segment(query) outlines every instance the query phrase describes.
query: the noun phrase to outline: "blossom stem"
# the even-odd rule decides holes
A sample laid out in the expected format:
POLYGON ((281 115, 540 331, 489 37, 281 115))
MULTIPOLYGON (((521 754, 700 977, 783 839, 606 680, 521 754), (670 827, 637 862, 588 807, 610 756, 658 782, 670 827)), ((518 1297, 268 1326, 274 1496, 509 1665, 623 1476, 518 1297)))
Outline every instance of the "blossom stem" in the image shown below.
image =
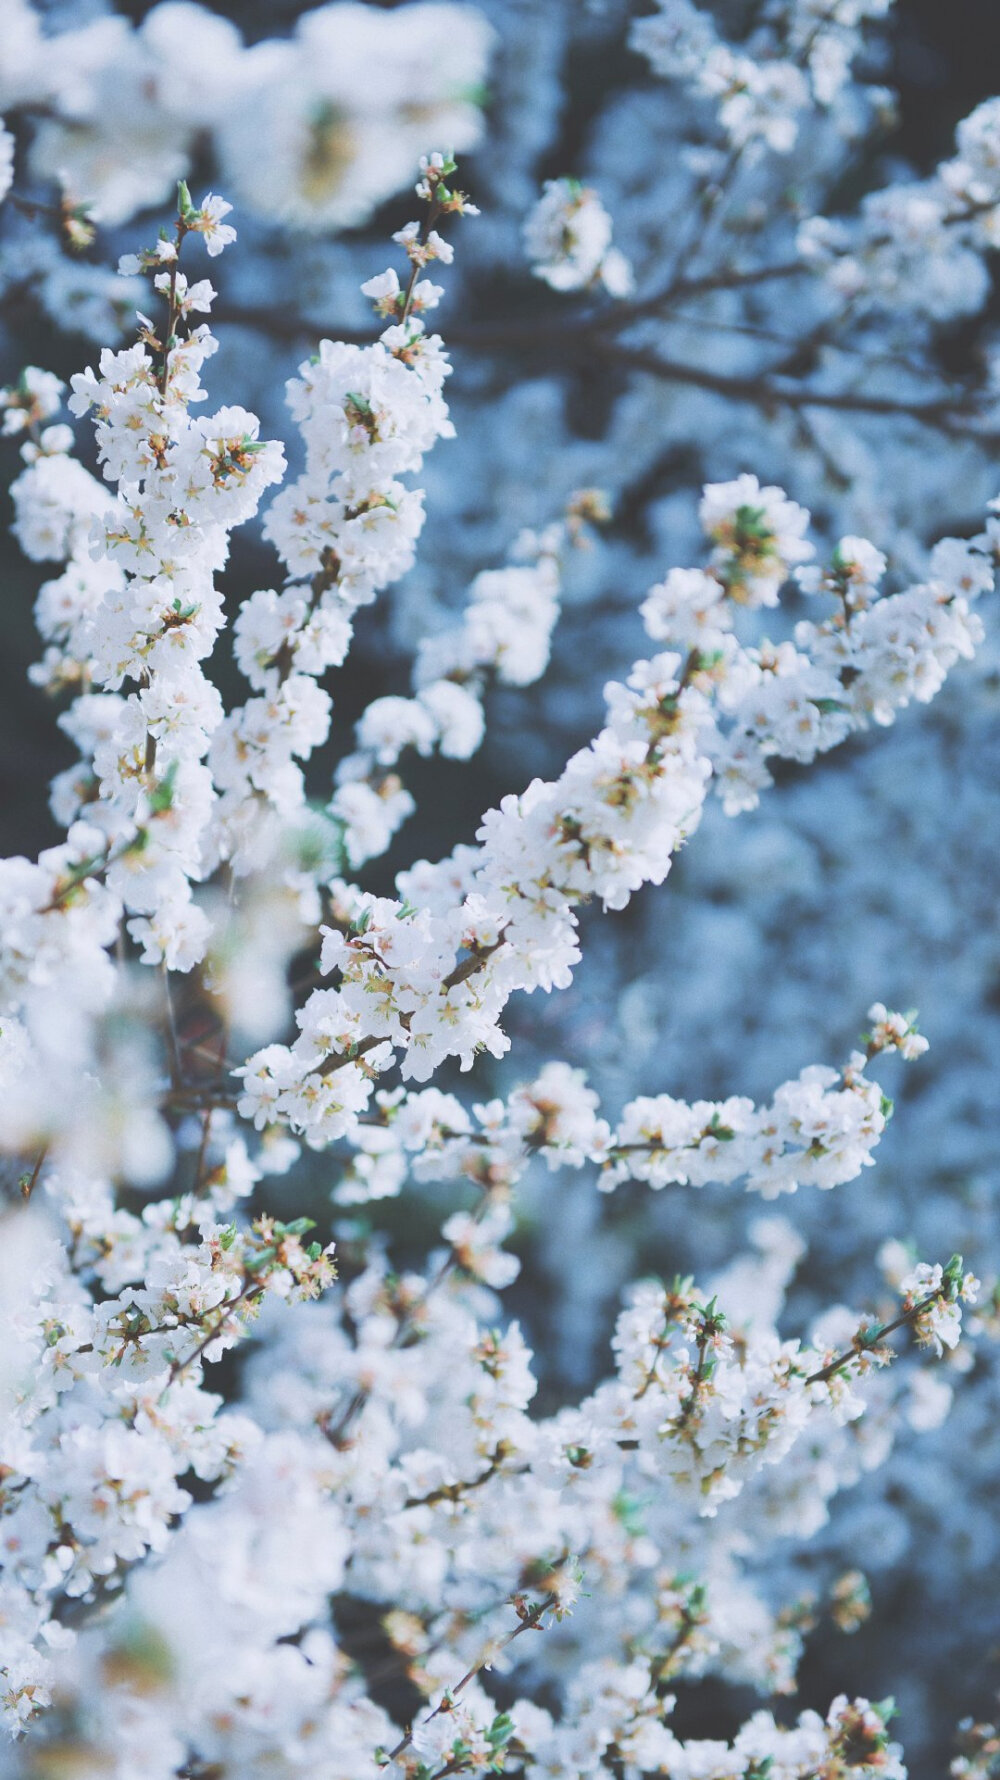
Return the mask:
MULTIPOLYGON (((411 262, 410 272, 399 317, 399 325, 405 325, 409 318, 412 310, 417 282, 423 266, 419 257, 414 257, 411 262)), ((421 246, 425 243, 441 213, 442 209, 436 198, 432 198, 426 215, 422 221, 419 239, 421 246)))
MULTIPOLYGON (((784 407, 794 409, 819 407, 837 411, 889 416, 905 416, 946 431, 953 430, 950 423, 972 412, 970 400, 964 393, 920 401, 853 390, 831 391, 813 389, 805 385, 779 384, 766 375, 760 377, 732 375, 660 356, 649 348, 631 347, 612 341, 590 339, 576 343, 626 368, 701 389, 768 410, 784 407)), ((958 430, 989 441, 994 435, 968 428, 958 430)))
POLYGON ((703 1322, 697 1340, 697 1361, 690 1392, 680 1408, 675 1425, 676 1432, 680 1433, 685 1429, 697 1406, 701 1385, 704 1379, 708 1346, 712 1332, 707 1317, 703 1322))
MULTIPOLYGON (((458 1258, 456 1250, 452 1249, 428 1284, 422 1295, 411 1304, 400 1318, 390 1346, 393 1350, 401 1347, 409 1334, 418 1315, 452 1272, 457 1264, 458 1258)), ((325 1413, 317 1422, 327 1440, 336 1447, 341 1445, 354 1421, 364 1408, 371 1390, 363 1386, 355 1391, 337 1422, 331 1425, 325 1413)), ((489 1190, 484 1190, 478 1206, 472 1215, 475 1222, 481 1222, 491 1204, 489 1190)))
POLYGON ((188 227, 182 215, 178 215, 175 233, 175 253, 170 265, 167 305, 167 319, 159 380, 160 397, 165 399, 168 390, 170 357, 179 316, 177 293, 180 248, 188 227))
MULTIPOLYGON (((485 1667, 490 1666, 497 1656, 526 1631, 540 1629, 544 1614, 557 1604, 557 1596, 550 1594, 528 1610, 524 1610, 518 1625, 501 1639, 490 1643, 477 1662, 469 1668, 453 1688, 449 1688, 435 1711, 430 1715, 431 1719, 450 1709, 452 1705, 485 1667)), ((394 1762, 413 1742, 413 1725, 388 1755, 388 1762, 394 1762)))
POLYGON ((179 1087, 182 1077, 180 1049, 167 965, 165 960, 161 968, 167 1019, 167 1028, 170 1042, 169 1047, 171 1081, 173 1086, 179 1087))
MULTIPOLYGON (((436 1505, 442 1501, 456 1502, 463 1496, 481 1488, 497 1475, 509 1453, 509 1448, 506 1442, 501 1441, 491 1455, 486 1469, 473 1479, 440 1486, 421 1497, 408 1497, 403 1505, 406 1509, 436 1505)), ((528 1467, 519 1467, 519 1474, 524 1472, 528 1467)))
POLYGON ((26 1174, 21 1179, 20 1188, 22 1196, 25 1200, 29 1199, 36 1185, 48 1154, 49 1145, 45 1142, 40 1149, 30 1175, 26 1174))
POLYGON ((807 1385, 826 1382, 861 1355, 868 1351, 887 1336, 914 1322, 928 1309, 944 1296, 944 1288, 939 1288, 923 1300, 915 1304, 892 1321, 866 1332, 862 1344, 857 1342, 846 1352, 809 1376, 805 1381, 807 1385))
POLYGON ((223 1307, 222 1313, 212 1328, 186 1357, 173 1360, 170 1366, 165 1388, 168 1388, 202 1356, 210 1345, 221 1335, 229 1318, 241 1305, 246 1306, 262 1295, 265 1289, 259 1280, 247 1280, 237 1295, 223 1307))

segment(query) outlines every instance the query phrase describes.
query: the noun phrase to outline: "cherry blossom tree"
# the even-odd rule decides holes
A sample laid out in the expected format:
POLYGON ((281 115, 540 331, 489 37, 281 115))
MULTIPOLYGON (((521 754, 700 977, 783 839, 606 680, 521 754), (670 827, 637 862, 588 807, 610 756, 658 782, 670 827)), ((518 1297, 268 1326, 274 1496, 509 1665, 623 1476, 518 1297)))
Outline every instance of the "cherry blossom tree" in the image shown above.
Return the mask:
MULTIPOLYGON (((631 57, 634 104, 603 114, 588 168, 544 169, 501 7, 324 5, 251 46, 225 17, 187 0, 52 24, 26 0, 3 0, 0 268, 11 326, 63 328, 76 368, 24 364, 1 394, 17 546, 38 569, 36 686, 77 755, 50 787, 56 844, 0 861, 0 1143, 16 1181, 3 1212, 0 1502, 2 1775, 433 1780, 483 1771, 536 1780, 898 1780, 907 1773, 893 1709, 863 1673, 819 1710, 786 1704, 817 1622, 854 1632, 873 1610, 862 1549, 804 1598, 786 1554, 818 1552, 839 1498, 942 1424, 989 1358, 1000 1315, 988 1248, 964 1260, 966 1212, 938 1253, 858 1221, 867 1268, 854 1307, 831 1259, 810 1304, 794 1292, 806 1245, 785 1213, 742 1205, 798 1194, 813 1235, 864 1195, 903 1066, 919 1079, 929 1042, 867 969, 854 1046, 831 1039, 756 1096, 729 1088, 684 1098, 628 1034, 616 1064, 582 1066, 571 1013, 590 960, 627 919, 670 922, 677 856, 748 825, 791 790, 822 808, 825 786, 923 722, 944 685, 979 686, 1000 537, 988 327, 978 376, 953 370, 939 330, 983 310, 1000 222, 1000 100, 980 104, 931 178, 876 180, 847 212, 839 198, 891 109, 878 58, 890 0, 782 0, 741 13, 675 0, 563 29, 631 57), (623 576, 610 630, 630 640, 581 734, 556 757, 562 611, 603 571, 623 576), (502 788, 447 851, 420 857, 461 761, 476 794, 515 709, 538 717, 502 788), (386 672, 342 745, 348 652, 392 598, 409 678, 386 672), (695 1271, 650 1268, 623 1236, 655 1198, 709 1238, 695 1271), (608 1257, 616 1302, 594 1360, 573 1371, 548 1355, 596 1301, 586 1282, 608 1257), (552 374, 612 389, 605 439, 569 439, 549 399, 552 374), (650 579, 627 530, 651 525, 681 438, 699 455, 650 579), (755 1690, 763 1703, 722 1736, 687 1726, 684 1702, 707 1680, 755 1690), (683 139, 662 180, 623 142, 640 114, 683 139), (266 571, 233 609, 230 537, 242 530, 266 571), (483 504, 496 451, 493 532, 451 541, 446 518, 483 504), (323 325, 312 286, 337 252, 343 325, 323 325), (924 524, 925 481, 892 482, 933 445, 936 509, 924 524), (463 603, 429 600, 426 576, 450 576, 470 553, 463 603), (274 354, 309 346, 274 406, 274 354), (272 299, 262 290, 274 242, 289 244, 272 299), (451 503, 432 498, 450 449, 451 503)), ((956 1776, 990 1774, 996 1730, 964 1724, 956 1776)), ((523 50, 535 78, 560 33, 537 20, 523 50)))

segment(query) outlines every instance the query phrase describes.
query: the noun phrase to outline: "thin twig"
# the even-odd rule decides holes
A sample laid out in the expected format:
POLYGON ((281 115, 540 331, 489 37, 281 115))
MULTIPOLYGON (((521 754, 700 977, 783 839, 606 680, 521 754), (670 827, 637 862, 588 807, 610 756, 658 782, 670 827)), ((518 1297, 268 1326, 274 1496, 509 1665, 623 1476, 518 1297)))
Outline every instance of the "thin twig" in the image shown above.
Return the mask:
MULTIPOLYGON (((399 1319, 389 1349, 399 1349, 410 1333, 417 1318, 428 1302, 458 1265, 457 1251, 452 1248, 421 1295, 409 1305, 399 1319)), ((341 1416, 332 1424, 323 1415, 317 1423, 325 1437, 333 1446, 338 1447, 343 1443, 350 1428, 367 1403, 371 1387, 360 1386, 353 1394, 341 1416)), ((480 1223, 490 1206, 491 1198, 488 1190, 483 1190, 480 1201, 473 1214, 473 1223, 480 1223)))
POLYGON ((690 1392, 680 1408, 674 1427, 677 1433, 683 1431, 697 1407, 700 1390, 705 1374, 706 1357, 711 1334, 707 1317, 703 1322, 697 1341, 697 1362, 690 1392))
MULTIPOLYGON (((928 401, 915 401, 852 390, 830 391, 776 382, 771 377, 728 374, 662 357, 651 349, 604 341, 590 341, 587 347, 611 362, 667 381, 691 386, 766 409, 785 407, 793 409, 819 407, 838 411, 907 417, 928 425, 946 427, 946 423, 972 411, 968 396, 944 396, 928 401)), ((969 428, 969 436, 984 439, 988 436, 969 428)))
MULTIPOLYGON (((509 1457, 512 1450, 507 1442, 500 1442, 489 1459, 487 1468, 475 1478, 454 1483, 441 1485, 422 1496, 409 1496, 402 1505, 406 1509, 433 1506, 446 1501, 454 1503, 464 1496, 480 1489, 495 1477, 501 1469, 505 1459, 509 1457)), ((522 1474, 528 1467, 521 1466, 514 1475, 522 1474)))
POLYGON ((222 1313, 214 1326, 199 1342, 191 1352, 181 1359, 174 1359, 169 1369, 165 1388, 169 1388, 188 1368, 196 1362, 207 1349, 224 1331, 231 1314, 241 1306, 250 1304, 256 1295, 262 1295, 265 1288, 259 1280, 247 1280, 239 1293, 223 1307, 222 1313))
POLYGON ((170 265, 167 301, 167 321, 162 352, 162 362, 158 381, 161 398, 165 398, 168 390, 170 353, 175 342, 175 333, 179 318, 179 308, 177 300, 177 288, 180 250, 184 237, 188 230, 183 215, 178 215, 175 230, 175 253, 170 265))
MULTIPOLYGON (((501 1639, 490 1643, 478 1661, 469 1668, 454 1687, 447 1689, 442 1700, 426 1722, 451 1709, 452 1705, 485 1667, 490 1666, 497 1656, 526 1631, 539 1629, 543 1615, 557 1604, 557 1596, 550 1594, 544 1600, 525 1612, 518 1625, 501 1639)), ((388 1754, 388 1762, 394 1762, 413 1741, 413 1725, 404 1736, 388 1754)))
POLYGON ((170 1042, 170 1069, 172 1085, 178 1089, 182 1083, 182 1072, 179 1042, 169 979, 169 973, 165 960, 161 968, 167 1014, 167 1024, 170 1042))
POLYGON ((21 1181, 21 1194, 25 1200, 29 1199, 38 1181, 43 1166, 48 1154, 49 1145, 45 1142, 40 1150, 30 1175, 25 1175, 21 1181))
MULTIPOLYGON (((581 313, 535 315, 508 322, 490 321, 448 324, 449 343, 476 348, 514 349, 542 344, 557 344, 568 336, 619 331, 644 318, 657 314, 671 301, 722 290, 736 290, 808 274, 810 269, 799 260, 751 269, 726 269, 691 278, 678 278, 635 301, 610 302, 598 308, 589 307, 581 313)), ((372 345, 382 336, 375 328, 346 326, 335 320, 324 323, 267 306, 216 305, 212 313, 219 322, 262 328, 272 337, 290 340, 329 337, 345 344, 372 345)))
POLYGON ((806 1378, 806 1384, 825 1383, 853 1361, 870 1350, 887 1336, 912 1323, 944 1295, 943 1288, 939 1288, 922 1301, 916 1304, 889 1323, 866 1331, 862 1341, 853 1345, 849 1350, 806 1378))

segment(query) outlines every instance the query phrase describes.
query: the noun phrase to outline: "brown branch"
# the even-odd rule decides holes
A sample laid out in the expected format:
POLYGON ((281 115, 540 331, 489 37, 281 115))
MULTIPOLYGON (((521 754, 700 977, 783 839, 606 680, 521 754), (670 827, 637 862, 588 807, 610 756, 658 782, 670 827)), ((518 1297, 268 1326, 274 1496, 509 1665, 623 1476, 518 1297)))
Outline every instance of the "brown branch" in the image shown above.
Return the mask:
POLYGON ((497 940, 486 946, 474 948, 468 957, 460 963, 443 979, 441 986, 446 992, 468 980, 482 969, 490 957, 505 945, 506 939, 502 934, 497 940))
POLYGON ((236 1108, 239 1096, 236 1092, 225 1092, 226 1084, 200 1086, 181 1083, 161 1100, 161 1109, 194 1112, 221 1110, 231 1111, 236 1108))
MULTIPOLYGON (((448 339, 453 346, 500 352, 545 348, 568 356, 590 351, 613 364, 763 408, 819 409, 909 418, 954 435, 992 444, 998 435, 957 423, 976 414, 969 394, 951 394, 928 400, 911 400, 850 390, 820 390, 777 380, 781 366, 756 376, 723 373, 661 356, 650 348, 625 345, 616 338, 637 322, 668 312, 672 303, 715 291, 735 290, 809 274, 810 269, 798 261, 745 270, 722 270, 691 278, 677 278, 644 298, 561 316, 542 315, 506 322, 458 323, 448 327, 448 339)), ((258 327, 288 339, 316 337, 317 332, 348 343, 371 344, 379 338, 377 331, 304 320, 264 308, 230 308, 217 311, 217 319, 258 327)), ((788 342, 793 357, 809 342, 788 342)))
POLYGON ((168 968, 165 959, 160 967, 164 992, 166 1015, 166 1022, 169 1041, 169 1052, 171 1083, 175 1088, 180 1086, 182 1081, 182 1072, 180 1048, 171 992, 168 968))
POLYGON ((108 855, 103 858, 96 856, 70 869, 65 882, 37 913, 43 914, 54 912, 83 884, 90 878, 100 881, 116 858, 124 855, 108 855))
POLYGON ((25 1200, 29 1199, 36 1185, 48 1154, 49 1145, 47 1141, 42 1145, 30 1175, 26 1173, 21 1179, 20 1188, 22 1196, 25 1200))
MULTIPOLYGON (((454 345, 502 350, 556 344, 571 336, 619 331, 648 316, 655 315, 671 302, 721 290, 736 290, 808 274, 810 269, 799 261, 749 269, 726 269, 692 278, 678 278, 647 296, 630 302, 613 302, 578 313, 546 314, 508 322, 450 323, 447 327, 448 341, 454 345)), ((212 311, 216 322, 260 328, 272 337, 290 340, 328 337, 345 344, 372 345, 380 338, 380 331, 370 327, 346 326, 337 321, 312 320, 265 306, 216 305, 212 311)))
POLYGON ((224 1331, 231 1314, 241 1306, 250 1304, 255 1297, 263 1294, 265 1287, 259 1280, 252 1279, 245 1282, 237 1296, 222 1307, 222 1313, 213 1327, 184 1359, 173 1359, 169 1369, 165 1389, 174 1383, 207 1349, 224 1331))
MULTIPOLYGON (((489 945, 475 950, 443 979, 441 986, 445 992, 470 978, 483 968, 488 960, 505 942, 503 936, 489 945)), ((311 1072, 325 1077, 353 1062, 369 1051, 384 1043, 393 1044, 393 1040, 386 1035, 372 1035, 356 1044, 347 1052, 330 1054, 317 1069, 311 1072)), ((401 1023, 406 1027, 409 1016, 401 1016, 401 1023)))
MULTIPOLYGON (((506 1459, 510 1456, 513 1449, 507 1441, 500 1441, 490 1458, 486 1469, 473 1479, 439 1486, 422 1497, 408 1497, 403 1505, 404 1509, 433 1506, 446 1501, 454 1503, 464 1496, 481 1488, 497 1475, 506 1459)), ((521 1474, 528 1467, 520 1467, 517 1474, 521 1474)))
MULTIPOLYGON (((431 1714, 428 1722, 442 1713, 450 1710, 453 1704, 483 1669, 492 1664, 496 1657, 526 1631, 541 1629, 541 1621, 545 1613, 557 1605, 557 1595, 550 1594, 530 1609, 520 1608, 522 1616, 517 1626, 500 1640, 490 1643, 481 1657, 461 1678, 453 1687, 446 1690, 443 1699, 431 1714)), ((388 1762, 394 1762, 413 1742, 413 1725, 388 1754, 388 1762)))
POLYGON ((684 1430, 697 1407, 701 1385, 704 1379, 708 1347, 713 1330, 710 1320, 707 1316, 703 1322, 697 1341, 697 1362, 690 1392, 680 1408, 673 1430, 678 1433, 684 1430))
POLYGON ((696 277, 679 277, 644 298, 618 303, 590 319, 589 325, 604 330, 618 329, 657 313, 674 300, 724 290, 735 290, 809 274, 811 269, 801 261, 791 261, 774 265, 742 270, 735 268, 723 269, 696 277))
POLYGON ((350 1052, 338 1053, 331 1053, 315 1071, 309 1071, 324 1077, 331 1075, 341 1068, 356 1061, 366 1053, 383 1043, 393 1042, 385 1036, 370 1036, 351 1047, 350 1052))
POLYGON ((188 231, 183 216, 178 215, 175 231, 175 255, 170 264, 167 304, 167 320, 162 355, 162 361, 158 382, 161 399, 166 397, 169 381, 170 354, 175 341, 175 332, 179 318, 179 309, 177 299, 177 287, 180 249, 185 235, 188 231))
MULTIPOLYGON (((783 407, 795 410, 817 407, 836 411, 911 418, 923 424, 949 429, 948 423, 974 412, 968 396, 943 396, 925 402, 854 391, 827 391, 777 382, 767 375, 747 376, 718 373, 704 367, 664 358, 650 349, 591 339, 586 346, 612 363, 674 383, 694 387, 766 410, 783 407)), ((968 435, 986 441, 992 436, 969 428, 968 435)))
MULTIPOLYGON (((458 1264, 457 1250, 452 1248, 422 1294, 399 1315, 395 1333, 389 1347, 394 1350, 401 1347, 409 1334, 417 1317, 458 1264)), ((336 1448, 342 1445, 350 1428, 367 1403, 371 1388, 363 1385, 357 1388, 337 1421, 332 1424, 326 1411, 317 1418, 317 1424, 326 1439, 336 1448)), ((480 1201, 473 1215, 475 1223, 481 1222, 491 1202, 488 1189, 483 1189, 480 1201)))
MULTIPOLYGON (((399 325, 405 325, 409 319, 413 308, 416 285, 421 272, 427 269, 418 256, 414 256, 411 261, 410 271, 403 301, 398 318, 399 325)), ((441 206, 436 198, 432 198, 427 213, 422 220, 419 236, 419 245, 424 246, 435 224, 442 213, 441 206)))
POLYGON ((887 1336, 901 1328, 915 1322, 924 1312, 945 1295, 943 1286, 887 1324, 874 1327, 859 1337, 848 1351, 807 1377, 806 1384, 825 1383, 853 1361, 870 1351, 887 1336))
MULTIPOLYGON (((195 1164, 193 1190, 196 1195, 201 1191, 211 1126, 212 1115, 215 1105, 210 1101, 203 1109, 199 1146, 195 1164)), ((227 1022, 223 1018, 217 1053, 213 1059, 216 1069, 221 1070, 225 1061, 225 1054, 228 1042, 228 1031, 227 1022)), ((201 1047, 196 1045, 187 1048, 192 1051, 201 1052, 201 1047)))

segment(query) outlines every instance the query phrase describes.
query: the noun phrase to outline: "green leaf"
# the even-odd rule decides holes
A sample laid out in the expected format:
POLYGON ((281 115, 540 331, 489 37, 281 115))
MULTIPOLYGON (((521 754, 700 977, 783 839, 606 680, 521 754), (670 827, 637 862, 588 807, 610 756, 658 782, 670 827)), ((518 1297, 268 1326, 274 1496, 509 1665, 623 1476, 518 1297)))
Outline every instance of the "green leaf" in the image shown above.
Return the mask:
POLYGON ((176 761, 170 763, 162 778, 158 780, 148 795, 149 808, 152 815, 159 815, 171 809, 173 804, 174 785, 176 780, 178 763, 176 761))
POLYGON ((619 1491, 612 1499, 612 1510, 616 1518, 630 1537, 639 1537, 645 1533, 645 1525, 642 1516, 642 1512, 645 1505, 641 1499, 632 1495, 625 1491, 619 1491))
POLYGON ((497 1715, 486 1732, 487 1741, 495 1748, 501 1747, 508 1742, 514 1733, 514 1723, 511 1715, 505 1712, 497 1715))
POLYGON ((773 531, 764 508, 742 505, 736 509, 734 517, 738 543, 744 540, 770 540, 773 536, 773 531))
POLYGON ((277 1250, 272 1246, 268 1246, 254 1254, 247 1256, 244 1263, 246 1273, 253 1275, 260 1272, 277 1258, 277 1250))
POLYGON ((734 1140, 736 1133, 734 1129, 725 1125, 721 1121, 717 1109, 712 1115, 707 1128, 707 1132, 720 1141, 727 1142, 734 1140))
POLYGON ((944 1294, 948 1301, 953 1301, 958 1297, 964 1276, 964 1261, 962 1255, 953 1254, 943 1272, 943 1280, 944 1294))

